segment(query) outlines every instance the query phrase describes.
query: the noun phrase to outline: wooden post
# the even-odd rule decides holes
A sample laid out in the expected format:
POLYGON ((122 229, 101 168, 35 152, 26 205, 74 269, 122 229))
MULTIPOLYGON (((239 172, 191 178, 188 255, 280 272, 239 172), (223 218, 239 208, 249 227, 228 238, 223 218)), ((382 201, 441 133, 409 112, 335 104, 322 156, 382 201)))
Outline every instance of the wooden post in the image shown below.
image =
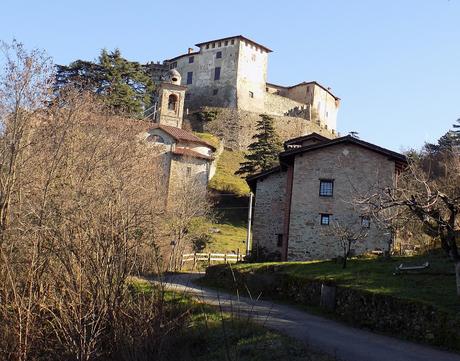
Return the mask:
POLYGON ((247 232, 246 243, 246 254, 248 257, 250 253, 252 248, 251 241, 251 237, 252 217, 252 213, 253 199, 254 195, 251 191, 250 193, 249 201, 248 218, 247 232))
POLYGON ((196 260, 197 255, 196 257, 196 252, 194 252, 193 261, 193 270, 197 269, 196 268, 197 258, 196 260))
POLYGON ((224 263, 227 264, 227 253, 225 253, 224 256, 224 263))

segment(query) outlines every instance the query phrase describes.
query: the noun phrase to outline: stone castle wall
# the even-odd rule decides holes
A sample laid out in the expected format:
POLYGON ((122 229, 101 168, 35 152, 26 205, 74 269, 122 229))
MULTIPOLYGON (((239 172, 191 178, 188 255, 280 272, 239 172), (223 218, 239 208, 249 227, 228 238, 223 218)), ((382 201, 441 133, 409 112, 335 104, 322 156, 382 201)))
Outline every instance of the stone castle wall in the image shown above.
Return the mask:
MULTIPOLYGON (((260 118, 260 114, 258 113, 228 108, 218 108, 204 107, 201 112, 191 114, 186 118, 193 130, 204 132, 208 132, 217 136, 223 141, 225 147, 234 150, 246 150, 249 145, 255 140, 251 139, 256 132, 256 126, 257 122, 260 118), (201 120, 199 114, 216 113, 214 120, 201 120)), ((302 118, 285 116, 278 116, 272 115, 277 133, 281 139, 283 141, 315 132, 329 138, 333 138, 337 135, 326 129, 324 125, 314 121, 310 121, 302 118)))
POLYGON ((307 104, 296 101, 279 95, 266 92, 265 95, 265 113, 271 115, 284 116, 292 114, 295 114, 307 120, 311 120, 309 114, 308 110, 309 108, 307 104), (304 112, 301 111, 304 110, 304 112))

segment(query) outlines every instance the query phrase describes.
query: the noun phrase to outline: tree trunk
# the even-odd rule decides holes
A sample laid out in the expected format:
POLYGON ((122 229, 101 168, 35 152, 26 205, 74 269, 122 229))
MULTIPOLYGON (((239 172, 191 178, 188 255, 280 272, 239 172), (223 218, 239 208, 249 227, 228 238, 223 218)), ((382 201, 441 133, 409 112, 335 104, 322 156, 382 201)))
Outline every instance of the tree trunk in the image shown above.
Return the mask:
POLYGON ((460 298, 460 261, 458 260, 455 264, 456 281, 457 289, 457 296, 459 296, 460 298))

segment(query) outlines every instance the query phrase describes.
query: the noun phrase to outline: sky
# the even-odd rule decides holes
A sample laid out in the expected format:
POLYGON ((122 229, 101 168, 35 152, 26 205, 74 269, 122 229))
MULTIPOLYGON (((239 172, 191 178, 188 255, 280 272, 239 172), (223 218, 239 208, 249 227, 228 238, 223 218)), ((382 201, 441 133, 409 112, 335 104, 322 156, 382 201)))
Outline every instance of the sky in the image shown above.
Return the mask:
POLYGON ((268 82, 286 85, 293 85, 302 81, 316 81, 328 87, 342 100, 337 120, 339 132, 344 135, 356 130, 362 139, 396 151, 419 148, 426 142, 433 142, 446 132, 460 115, 460 0, 302 0, 266 1, 234 0, 229 1, 187 0, 166 1, 148 0, 80 0, 76 1, 58 0, 0 0, 0 40, 8 42, 15 38, 27 47, 44 49, 57 64, 67 64, 76 59, 95 60, 103 47, 109 50, 119 48, 125 58, 139 62, 160 61, 185 53, 187 49, 197 43, 222 37, 243 35, 274 50, 269 56, 268 82))

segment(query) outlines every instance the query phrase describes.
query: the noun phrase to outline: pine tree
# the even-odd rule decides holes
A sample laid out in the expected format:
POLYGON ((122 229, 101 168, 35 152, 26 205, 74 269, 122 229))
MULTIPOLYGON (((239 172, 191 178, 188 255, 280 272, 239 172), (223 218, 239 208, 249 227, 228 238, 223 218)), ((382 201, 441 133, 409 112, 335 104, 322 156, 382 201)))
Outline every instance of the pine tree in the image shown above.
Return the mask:
POLYGON ((248 151, 245 155, 246 162, 240 163, 240 168, 234 173, 238 175, 250 175, 270 168, 278 163, 278 156, 282 148, 282 144, 274 129, 273 122, 273 118, 262 113, 256 127, 257 133, 252 137, 255 141, 248 146, 248 151))
POLYGON ((154 84, 146 66, 138 63, 130 61, 122 57, 121 52, 117 49, 111 52, 104 49, 101 53, 97 62, 93 62, 78 60, 72 63, 68 66, 58 65, 57 70, 55 87, 57 91, 65 86, 72 85, 77 88, 91 91, 101 97, 104 102, 112 108, 114 112, 118 114, 139 117, 143 117, 144 110, 150 107, 154 88, 154 84))

